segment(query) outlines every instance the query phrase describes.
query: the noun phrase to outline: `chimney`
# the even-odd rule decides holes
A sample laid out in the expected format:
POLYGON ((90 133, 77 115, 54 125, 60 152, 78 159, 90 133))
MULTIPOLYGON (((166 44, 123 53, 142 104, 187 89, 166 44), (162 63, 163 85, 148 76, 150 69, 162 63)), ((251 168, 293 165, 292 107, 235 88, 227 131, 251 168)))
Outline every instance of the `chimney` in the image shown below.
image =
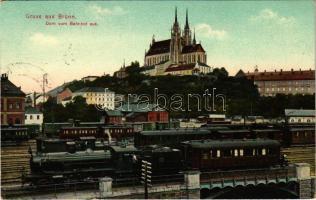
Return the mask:
POLYGON ((8 79, 8 75, 5 73, 1 75, 1 80, 7 80, 8 79))

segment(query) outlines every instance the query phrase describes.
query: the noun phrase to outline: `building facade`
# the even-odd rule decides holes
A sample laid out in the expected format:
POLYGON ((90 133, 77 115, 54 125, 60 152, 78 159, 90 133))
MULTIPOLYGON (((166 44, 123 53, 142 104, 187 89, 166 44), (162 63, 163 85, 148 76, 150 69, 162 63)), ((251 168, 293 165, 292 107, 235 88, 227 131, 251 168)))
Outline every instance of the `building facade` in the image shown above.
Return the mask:
POLYGON ((144 67, 142 73, 152 76, 157 76, 170 74, 171 75, 192 75, 192 69, 189 69, 190 73, 187 72, 187 68, 183 69, 183 65, 193 64, 197 64, 204 67, 209 68, 205 70, 200 70, 199 73, 207 73, 212 71, 212 68, 206 64, 207 62, 207 56, 205 51, 201 44, 196 42, 195 32, 192 40, 192 32, 189 26, 188 11, 186 11, 186 19, 185 26, 182 32, 177 17, 177 11, 176 9, 174 23, 171 30, 171 38, 166 40, 156 41, 154 37, 153 38, 148 51, 145 50, 144 67), (173 70, 169 68, 178 68, 173 70), (178 72, 182 70, 186 72, 178 72))
POLYGON ((297 109, 285 109, 285 119, 288 124, 297 124, 295 123, 304 124, 315 124, 315 110, 311 110, 297 109))
MULTIPOLYGON (((255 85, 257 85, 260 95, 265 96, 274 96, 277 94, 300 94, 304 95, 309 94, 315 94, 315 70, 298 70, 296 71, 292 69, 291 71, 277 71, 269 72, 265 71, 260 73, 257 68, 253 73, 245 73, 245 76, 249 79, 253 80, 255 85)), ((243 72, 239 71, 236 76, 240 76, 243 72)))
POLYGON ((42 126, 43 122, 43 113, 39 111, 35 108, 31 107, 27 107, 25 110, 25 124, 37 124, 41 126, 42 126))
POLYGON ((110 110, 114 110, 115 97, 115 93, 111 91, 106 88, 96 87, 86 87, 84 88, 83 88, 74 92, 73 94, 73 98, 77 96, 80 96, 86 99, 86 103, 89 104, 97 105, 102 108, 110 110))
POLYGON ((24 124, 25 104, 25 93, 21 91, 21 88, 15 85, 8 79, 8 75, 6 74, 2 74, 1 77, 1 125, 7 125, 24 124))

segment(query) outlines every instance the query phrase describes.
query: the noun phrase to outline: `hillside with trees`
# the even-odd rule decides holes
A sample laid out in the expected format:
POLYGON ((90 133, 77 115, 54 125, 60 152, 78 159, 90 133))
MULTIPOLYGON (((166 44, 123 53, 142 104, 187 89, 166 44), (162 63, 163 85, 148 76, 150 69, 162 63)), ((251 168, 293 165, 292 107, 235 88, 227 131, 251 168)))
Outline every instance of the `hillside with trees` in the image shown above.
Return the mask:
MULTIPOLYGON (((136 61, 131 63, 126 69, 129 76, 123 79, 119 79, 108 75, 99 78, 92 82, 74 81, 67 85, 73 91, 86 87, 104 87, 115 92, 117 94, 121 94, 125 95, 132 94, 145 94, 150 96, 150 103, 154 103, 154 89, 158 88, 158 93, 166 96, 170 99, 172 95, 177 94, 182 95, 184 100, 183 107, 187 109, 187 98, 188 94, 197 94, 202 97, 207 89, 211 93, 215 88, 215 95, 220 94, 225 95, 226 105, 226 112, 222 108, 222 101, 219 99, 215 99, 215 113, 225 113, 229 116, 236 115, 261 115, 267 117, 278 117, 284 115, 284 108, 301 109, 314 109, 315 104, 314 95, 277 95, 274 97, 261 97, 258 92, 257 88, 252 81, 242 77, 237 77, 229 76, 225 68, 217 68, 211 73, 201 76, 171 76, 171 75, 155 77, 151 77, 140 73, 141 69, 138 62, 136 61)), ((97 120, 100 113, 94 110, 94 106, 85 105, 83 100, 79 99, 62 109, 59 105, 55 105, 55 110, 54 119, 65 119, 75 117, 90 121, 97 120)), ((171 117, 196 117, 205 114, 211 113, 201 106, 201 111, 198 111, 198 101, 194 98, 190 98, 190 107, 191 111, 177 111, 169 110, 171 117)), ((54 106, 48 102, 45 105, 45 111, 49 112, 49 106, 54 106)), ((47 120, 52 120, 52 113, 46 113, 47 120)), ((203 98, 199 105, 206 104, 203 98)))

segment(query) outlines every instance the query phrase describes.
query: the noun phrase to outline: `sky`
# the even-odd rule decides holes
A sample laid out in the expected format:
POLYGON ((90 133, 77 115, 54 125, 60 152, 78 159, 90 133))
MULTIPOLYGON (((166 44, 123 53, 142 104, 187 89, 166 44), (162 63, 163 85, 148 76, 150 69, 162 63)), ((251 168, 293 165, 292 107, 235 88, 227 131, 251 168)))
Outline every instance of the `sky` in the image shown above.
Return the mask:
POLYGON ((173 23, 175 6, 178 10, 178 20, 183 30, 185 20, 185 9, 189 11, 189 22, 191 30, 195 29, 197 41, 202 44, 207 54, 207 65, 214 67, 225 67, 230 75, 234 75, 240 68, 244 71, 253 71, 257 64, 259 71, 301 69, 314 69, 315 41, 315 19, 314 12, 315 6, 313 1, 300 1, 129 1, 37 1, 5 1, 0 4, 1 32, 0 55, 1 73, 9 73, 9 78, 25 92, 41 91, 41 78, 44 73, 48 73, 48 84, 46 91, 63 83, 89 75, 95 75, 112 74, 122 66, 124 59, 127 64, 136 60, 143 64, 145 49, 149 49, 150 43, 154 34, 156 41, 170 38, 170 29, 173 23), (57 24, 64 22, 71 22, 88 22, 88 26, 66 26, 57 24), (76 17, 68 19, 56 19, 59 14, 76 17), (45 15, 55 15, 55 19, 44 19, 45 15), (56 25, 46 25, 46 22, 55 22, 56 25), (41 19, 31 18, 41 14, 41 19), (98 25, 89 25, 96 22, 98 25))

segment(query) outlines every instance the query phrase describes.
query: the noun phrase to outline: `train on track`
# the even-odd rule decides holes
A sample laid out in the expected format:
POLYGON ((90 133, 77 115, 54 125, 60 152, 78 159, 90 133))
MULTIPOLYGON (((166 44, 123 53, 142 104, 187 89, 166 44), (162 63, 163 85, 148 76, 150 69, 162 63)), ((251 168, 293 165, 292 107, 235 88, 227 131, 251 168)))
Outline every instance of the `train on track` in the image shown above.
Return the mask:
POLYGON ((24 141, 28 141, 26 140, 32 139, 38 136, 40 132, 40 126, 38 125, 16 125, 12 126, 6 125, 1 125, 1 144, 5 146, 6 145, 18 144, 24 141))
POLYGON ((282 146, 301 145, 311 145, 315 144, 315 125, 300 125, 266 126, 260 125, 244 127, 245 126, 226 126, 220 125, 218 126, 212 125, 194 129, 175 129, 152 131, 144 131, 135 133, 134 140, 135 146, 139 147, 149 145, 161 145, 177 147, 184 141, 191 140, 200 140, 211 139, 215 140, 234 139, 254 139, 259 138, 276 140, 280 142, 282 146))
POLYGON ((277 140, 263 139, 203 140, 194 140, 181 142, 181 147, 177 148, 155 145, 151 145, 137 148, 134 146, 124 144, 118 145, 111 145, 94 139, 90 137, 79 140, 50 139, 38 138, 35 152, 30 151, 31 155, 30 164, 31 174, 23 176, 23 182, 37 185, 83 180, 107 176, 113 178, 114 182, 121 180, 139 182, 141 169, 141 161, 145 160, 152 163, 152 182, 167 181, 180 176, 182 171, 189 170, 212 171, 217 170, 242 168, 258 168, 283 165, 284 163, 280 154, 280 144, 277 140))

